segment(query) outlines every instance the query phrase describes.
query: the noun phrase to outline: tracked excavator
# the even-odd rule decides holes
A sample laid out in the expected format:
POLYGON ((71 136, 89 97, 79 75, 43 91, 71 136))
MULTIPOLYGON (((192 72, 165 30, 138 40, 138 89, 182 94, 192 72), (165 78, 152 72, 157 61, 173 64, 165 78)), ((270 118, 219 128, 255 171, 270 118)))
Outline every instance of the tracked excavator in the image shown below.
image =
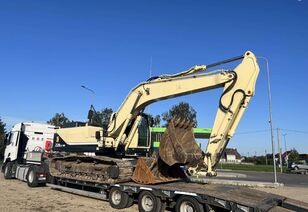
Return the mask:
POLYGON ((62 147, 69 144, 72 146, 85 145, 96 143, 96 156, 77 155, 59 156, 52 158, 49 168, 52 176, 98 183, 112 183, 123 182, 132 180, 139 183, 148 184, 154 184, 182 179, 186 179, 187 174, 196 175, 200 174, 210 176, 215 175, 215 168, 223 152, 234 133, 249 103, 255 92, 255 86, 259 71, 259 67, 255 56, 250 50, 243 55, 209 65, 198 65, 179 73, 170 75, 166 74, 151 78, 132 89, 116 113, 111 116, 108 128, 103 128, 92 126, 58 129, 56 133, 54 145, 62 147), (187 120, 174 117, 168 124, 167 129, 162 137, 158 153, 148 157, 133 157, 127 153, 142 148, 150 147, 149 141, 142 144, 138 141, 140 125, 144 120, 144 110, 149 104, 159 101, 209 90, 217 88, 224 88, 218 103, 218 109, 206 150, 203 152, 196 143, 192 129, 193 124, 187 120), (221 69, 209 71, 210 68, 232 62, 242 60, 233 70, 227 70, 221 69), (183 166, 188 167, 186 172, 183 166))

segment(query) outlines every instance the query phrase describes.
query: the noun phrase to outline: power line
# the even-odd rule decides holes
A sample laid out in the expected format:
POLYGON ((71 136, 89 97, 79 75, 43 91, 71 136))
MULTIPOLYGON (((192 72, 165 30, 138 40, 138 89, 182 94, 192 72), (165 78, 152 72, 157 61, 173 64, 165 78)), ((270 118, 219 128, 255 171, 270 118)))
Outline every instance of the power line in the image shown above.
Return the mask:
POLYGON ((261 130, 247 131, 235 133, 235 135, 248 134, 253 134, 262 133, 270 131, 270 129, 265 129, 267 130, 263 129, 265 130, 261 130))
POLYGON ((283 128, 280 130, 284 131, 298 133, 304 134, 308 134, 308 131, 295 130, 291 129, 283 129, 283 128))
MULTIPOLYGON (((270 131, 270 129, 266 129, 262 130, 258 130, 246 131, 235 133, 235 135, 249 134, 253 134, 262 133, 270 131)), ((308 131, 304 131, 298 130, 288 129, 280 128, 281 131, 290 132, 302 134, 308 134, 308 131)))

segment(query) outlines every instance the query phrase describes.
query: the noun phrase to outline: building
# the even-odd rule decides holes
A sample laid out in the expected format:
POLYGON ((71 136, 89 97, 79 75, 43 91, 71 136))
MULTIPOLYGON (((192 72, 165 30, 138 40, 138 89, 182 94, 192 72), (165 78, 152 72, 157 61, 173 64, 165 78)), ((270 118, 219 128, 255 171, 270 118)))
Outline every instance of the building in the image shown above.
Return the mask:
POLYGON ((241 163, 244 158, 239 154, 236 148, 227 148, 222 152, 222 156, 220 160, 220 163, 241 163))
MULTIPOLYGON (((293 152, 290 150, 288 151, 287 151, 281 154, 282 162, 284 164, 288 165, 290 161, 289 160, 289 155, 293 152)), ((275 159, 277 163, 281 162, 279 160, 279 153, 278 153, 276 154, 275 155, 275 159)))

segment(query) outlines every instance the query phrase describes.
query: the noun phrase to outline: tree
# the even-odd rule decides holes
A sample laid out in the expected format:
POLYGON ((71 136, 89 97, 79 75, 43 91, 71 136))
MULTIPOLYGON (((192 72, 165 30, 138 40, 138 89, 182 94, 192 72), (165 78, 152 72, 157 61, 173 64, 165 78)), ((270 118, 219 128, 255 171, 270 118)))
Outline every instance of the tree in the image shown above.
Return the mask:
POLYGON ((153 119, 153 127, 160 127, 161 118, 160 115, 156 115, 153 119))
POLYGON ((113 112, 114 111, 110 108, 105 108, 100 111, 96 112, 93 113, 92 122, 93 125, 102 127, 107 130, 110 119, 110 118, 113 112))
POLYGON ((175 105, 168 111, 163 113, 162 116, 162 118, 167 124, 174 116, 188 120, 194 123, 194 127, 197 127, 196 111, 189 105, 190 104, 185 102, 181 102, 177 105, 175 105))
POLYGON ((293 162, 298 160, 299 158, 299 154, 297 150, 293 148, 290 153, 288 157, 288 161, 293 162))
POLYGON ((5 144, 6 128, 5 130, 6 125, 1 119, 0 117, 0 158, 2 159, 4 155, 4 152, 6 144, 5 144))
POLYGON ((47 122, 47 123, 58 127, 62 127, 70 122, 70 120, 63 114, 65 113, 57 113, 48 121, 47 122))
POLYGON ((151 126, 149 127, 160 127, 160 123, 161 119, 160 115, 157 115, 153 117, 153 115, 149 114, 147 114, 150 121, 149 125, 151 126))

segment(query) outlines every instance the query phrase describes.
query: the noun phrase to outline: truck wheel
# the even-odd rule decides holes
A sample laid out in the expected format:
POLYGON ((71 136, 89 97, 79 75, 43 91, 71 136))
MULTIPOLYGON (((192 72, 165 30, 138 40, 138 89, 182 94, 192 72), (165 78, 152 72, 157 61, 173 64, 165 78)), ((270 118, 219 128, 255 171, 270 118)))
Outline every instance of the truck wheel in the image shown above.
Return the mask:
POLYGON ((204 211, 203 208, 203 207, 194 197, 186 196, 181 196, 177 201, 175 209, 176 212, 187 212, 185 211, 194 212, 200 212, 204 211))
POLYGON ((13 177, 12 178, 12 173, 13 163, 12 162, 8 162, 5 166, 4 171, 4 178, 7 179, 12 179, 13 177))
POLYGON ((27 179, 27 183, 29 187, 36 187, 38 186, 37 175, 37 170, 36 166, 31 166, 28 171, 26 179, 27 179))
POLYGON ((139 194, 138 201, 138 208, 140 212, 157 212, 164 211, 165 207, 165 204, 162 204, 161 199, 157 197, 156 197, 149 191, 143 191, 139 194))
POLYGON ((123 192, 118 188, 117 187, 113 187, 110 191, 109 196, 109 202, 112 208, 118 209, 122 209, 127 207, 128 203, 129 195, 127 193, 123 192))

